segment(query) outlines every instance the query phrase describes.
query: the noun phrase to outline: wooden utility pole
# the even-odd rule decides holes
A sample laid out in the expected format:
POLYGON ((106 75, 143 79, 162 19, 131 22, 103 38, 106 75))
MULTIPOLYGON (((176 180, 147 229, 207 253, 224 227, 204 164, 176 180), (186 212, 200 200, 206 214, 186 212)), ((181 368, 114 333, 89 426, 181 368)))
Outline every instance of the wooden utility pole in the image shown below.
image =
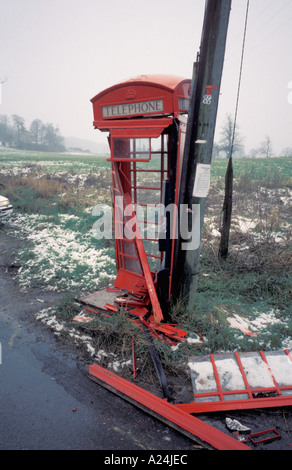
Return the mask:
POLYGON ((188 212, 192 221, 192 226, 201 232, 192 234, 193 238, 199 238, 198 246, 187 250, 182 249, 183 239, 178 239, 177 246, 175 275, 172 287, 175 299, 180 298, 187 300, 188 305, 192 303, 197 287, 197 281, 199 266, 201 235, 203 229, 205 206, 208 189, 208 175, 211 164, 215 130, 225 51, 231 4, 231 0, 207 0, 200 49, 194 69, 191 98, 186 136, 179 202, 188 207, 188 212), (194 217, 194 212, 198 214, 199 220, 194 217))

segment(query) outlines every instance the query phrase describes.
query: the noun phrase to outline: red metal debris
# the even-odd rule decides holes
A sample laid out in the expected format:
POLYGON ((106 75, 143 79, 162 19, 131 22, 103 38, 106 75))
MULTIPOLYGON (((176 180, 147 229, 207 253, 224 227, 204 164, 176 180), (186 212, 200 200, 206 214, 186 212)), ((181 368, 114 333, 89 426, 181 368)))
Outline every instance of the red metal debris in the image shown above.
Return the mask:
MULTIPOLYGON (((177 325, 168 323, 157 322, 154 314, 149 311, 148 307, 150 303, 150 299, 147 294, 141 295, 141 290, 130 289, 129 291, 110 288, 87 296, 76 300, 81 303, 86 311, 94 315, 100 314, 107 317, 113 312, 118 312, 121 307, 128 316, 130 321, 140 328, 141 328, 141 321, 148 329, 152 336, 165 342, 172 346, 187 340, 189 333, 177 325), (103 294, 103 298, 107 293, 116 295, 112 305, 109 301, 105 303, 100 302, 99 294, 103 294)), ((200 337, 202 341, 202 343, 204 338, 200 337)))
POLYGON ((105 369, 96 364, 89 366, 89 373, 92 378, 96 379, 102 386, 106 385, 115 393, 119 392, 120 395, 135 405, 154 415, 159 419, 168 424, 189 437, 204 444, 207 447, 219 450, 252 450, 248 446, 236 440, 232 437, 204 422, 179 408, 177 405, 170 404, 167 400, 160 398, 149 392, 105 369))
POLYGON ((268 429, 270 430, 263 431, 256 433, 251 434, 248 436, 252 443, 254 444, 267 443, 275 440, 280 438, 281 437, 277 430, 275 429, 268 429))

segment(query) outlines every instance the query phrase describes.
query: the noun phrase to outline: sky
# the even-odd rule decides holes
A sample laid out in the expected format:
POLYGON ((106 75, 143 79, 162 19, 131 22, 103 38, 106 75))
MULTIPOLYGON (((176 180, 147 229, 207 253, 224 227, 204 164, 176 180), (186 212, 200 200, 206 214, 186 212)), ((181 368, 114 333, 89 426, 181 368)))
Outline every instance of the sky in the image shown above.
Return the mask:
MULTIPOLYGON (((191 79, 193 64, 200 46, 205 6, 205 0, 67 0, 0 0, 0 80, 6 78, 0 98, 0 113, 9 116, 17 114, 23 117, 27 128, 35 117, 59 127, 61 134, 65 137, 71 136, 98 142, 106 142, 106 135, 93 128, 93 118, 91 98, 106 88, 126 79, 143 74, 172 74, 191 79)), ((271 138, 274 154, 280 154, 284 148, 292 146, 292 0, 250 0, 248 22, 237 121, 247 154, 253 149, 258 148, 267 135, 271 138)), ((215 138, 218 142, 227 113, 234 117, 237 95, 247 0, 232 0, 215 138)))

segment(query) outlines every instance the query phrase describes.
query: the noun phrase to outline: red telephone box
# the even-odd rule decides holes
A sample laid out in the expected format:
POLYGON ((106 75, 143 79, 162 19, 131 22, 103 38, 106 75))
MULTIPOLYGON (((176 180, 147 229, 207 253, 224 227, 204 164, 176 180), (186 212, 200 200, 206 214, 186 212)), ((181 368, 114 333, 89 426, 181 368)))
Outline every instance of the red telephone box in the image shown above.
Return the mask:
MULTIPOLYGON (((101 92, 92 99, 95 128, 108 133, 112 179, 115 232, 117 275, 114 285, 106 291, 115 302, 106 302, 106 308, 115 309, 122 305, 135 310, 135 314, 141 314, 140 307, 152 311, 154 321, 157 325, 167 319, 167 310, 171 297, 171 284, 175 254, 174 245, 177 220, 175 207, 177 206, 186 126, 186 121, 191 89, 191 80, 175 76, 155 75, 142 75, 111 87, 101 92), (171 215, 163 213, 164 208, 171 205, 174 209, 171 215)), ((103 307, 98 303, 109 299, 96 293, 83 299, 86 304, 95 307, 103 307)))

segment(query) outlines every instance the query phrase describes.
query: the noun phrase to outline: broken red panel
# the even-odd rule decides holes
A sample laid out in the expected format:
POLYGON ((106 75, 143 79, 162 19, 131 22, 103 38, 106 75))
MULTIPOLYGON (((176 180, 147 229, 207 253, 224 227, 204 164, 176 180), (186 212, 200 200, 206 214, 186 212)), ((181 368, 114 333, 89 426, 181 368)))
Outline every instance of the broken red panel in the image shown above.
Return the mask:
POLYGON ((118 312, 119 310, 120 309, 116 306, 108 303, 103 306, 108 310, 112 312, 118 312))
POLYGON ((146 411, 195 441, 200 442, 207 447, 219 450, 251 450, 248 446, 236 440, 232 437, 180 409, 175 405, 170 404, 167 400, 160 398, 149 392, 105 369, 96 364, 92 364, 89 368, 90 377, 120 396, 146 411))
POLYGON ((127 192, 124 196, 126 203, 127 207, 130 208, 132 221, 136 227, 135 234, 135 240, 143 270, 149 295, 151 301, 155 322, 158 323, 164 320, 164 318, 158 298, 155 287, 153 279, 153 275, 150 270, 143 242, 138 225, 135 211, 132 205, 131 198, 127 192))
POLYGON ((129 271, 125 271, 124 269, 119 269, 117 276, 114 283, 114 287, 121 292, 126 292, 135 295, 139 297, 148 297, 148 292, 146 282, 144 277, 137 274, 129 271))
MULTIPOLYGON (((124 290, 111 290, 106 289, 84 297, 80 299, 76 299, 84 308, 89 313, 96 315, 100 314, 103 316, 109 317, 112 313, 117 312, 122 308, 128 315, 130 321, 141 329, 141 322, 148 328, 151 335, 156 338, 166 342, 171 346, 176 346, 178 343, 186 340, 188 336, 188 332, 178 327, 179 326, 163 323, 156 323, 153 314, 150 314, 147 307, 150 302, 150 297, 143 298, 140 300, 130 294, 125 294, 124 290)), ((74 316, 73 320, 76 321, 74 316)))
POLYGON ((184 330, 178 328, 176 325, 161 323, 158 325, 154 324, 154 322, 149 320, 148 325, 149 329, 154 329, 158 332, 160 332, 166 335, 171 338, 175 339, 178 341, 184 341, 188 335, 188 332, 184 330))
POLYGON ((194 392, 194 401, 188 404, 176 405, 189 413, 200 413, 244 409, 266 408, 288 406, 292 406, 292 373, 291 350, 243 353, 217 354, 192 358, 189 362, 194 392))

